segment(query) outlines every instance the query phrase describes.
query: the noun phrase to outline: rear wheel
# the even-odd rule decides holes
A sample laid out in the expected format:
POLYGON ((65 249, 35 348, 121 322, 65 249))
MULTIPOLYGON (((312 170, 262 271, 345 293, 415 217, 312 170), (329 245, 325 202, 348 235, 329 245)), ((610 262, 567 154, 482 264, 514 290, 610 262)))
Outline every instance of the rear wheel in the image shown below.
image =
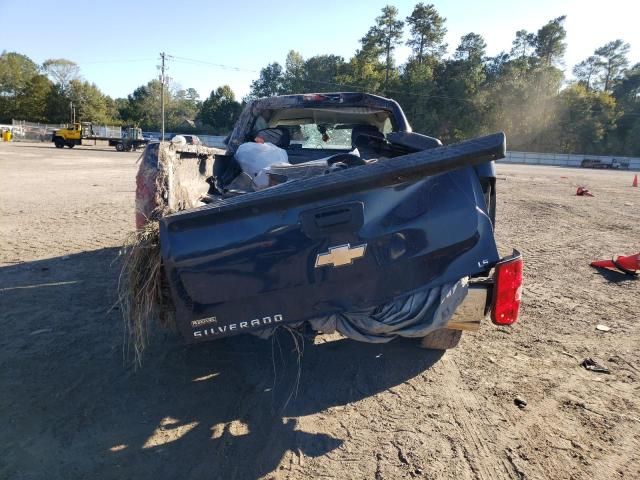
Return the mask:
POLYGON ((421 339, 420 347, 426 349, 445 350, 455 348, 458 344, 461 338, 462 332, 461 330, 455 330, 443 328, 444 329, 439 329, 427 335, 421 339))
POLYGON ((116 150, 119 152, 123 152, 125 148, 123 143, 117 143, 116 146, 116 150))
POLYGON ((64 146, 64 142, 62 139, 58 138, 57 138, 55 139, 54 140, 54 144, 56 148, 63 148, 64 146))
POLYGON ((72 148, 76 145, 73 143, 67 143, 67 147, 71 149, 72 148))

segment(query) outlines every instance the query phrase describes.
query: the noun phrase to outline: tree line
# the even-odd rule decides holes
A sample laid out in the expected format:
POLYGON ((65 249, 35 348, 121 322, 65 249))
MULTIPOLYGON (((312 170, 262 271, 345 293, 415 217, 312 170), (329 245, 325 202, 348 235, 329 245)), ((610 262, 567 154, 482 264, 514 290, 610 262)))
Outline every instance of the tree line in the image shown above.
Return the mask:
POLYGON ((473 32, 462 36, 451 57, 445 57, 448 45, 443 42, 447 32, 446 21, 431 4, 418 3, 406 18, 402 19, 396 6, 386 6, 360 41, 360 47, 348 61, 336 55, 318 55, 305 60, 297 51, 290 51, 283 66, 276 62, 266 65, 251 86, 250 96, 256 97, 303 92, 324 92, 340 90, 366 91, 394 98, 402 105, 414 130, 436 136, 448 143, 498 130, 506 131, 510 149, 529 151, 628 155, 640 156, 640 63, 629 68, 629 45, 618 38, 595 50, 593 54, 572 69, 575 80, 567 81, 562 65, 566 46, 565 16, 552 19, 535 32, 517 31, 510 50, 486 56, 486 44, 482 36, 473 32), (412 53, 404 64, 397 65, 393 54, 404 38, 412 53))
MULTIPOLYGON (((79 66, 68 59, 48 59, 40 66, 23 54, 3 51, 0 55, 0 123, 11 123, 12 119, 44 123, 68 123, 71 118, 71 105, 75 110, 75 118, 79 121, 91 121, 97 124, 137 125, 145 130, 159 130, 161 113, 160 96, 163 88, 159 80, 152 80, 136 89, 125 98, 112 98, 102 93, 96 85, 81 79, 79 66)), ((242 107, 229 87, 224 86, 212 91, 210 96, 202 102, 195 88, 182 89, 179 85, 165 85, 165 117, 168 130, 197 131, 211 133, 228 133, 242 107), (198 127, 190 127, 185 121, 197 120, 198 127)))
MULTIPOLYGON (((572 68, 574 80, 568 81, 562 65, 566 46, 565 16, 552 19, 535 32, 517 31, 510 50, 488 57, 483 36, 473 32, 463 35, 452 56, 446 57, 446 21, 432 4, 418 3, 404 19, 392 5, 385 6, 360 41, 360 46, 349 60, 334 54, 317 55, 306 59, 296 50, 289 51, 284 66, 274 61, 261 69, 246 98, 238 101, 230 86, 224 85, 214 90, 202 101, 195 89, 165 86, 167 130, 190 130, 183 120, 196 120, 194 131, 223 134, 231 129, 245 102, 252 98, 294 93, 341 91, 363 91, 394 98, 402 105, 414 130, 436 136, 447 143, 499 130, 506 131, 511 150, 570 152, 640 156, 640 64, 629 66, 629 45, 620 39, 612 40, 572 68), (395 50, 404 41, 412 51, 406 62, 397 64, 395 50)), ((68 122, 70 101, 77 107, 77 118, 96 122, 135 125, 147 130, 158 130, 160 121, 160 81, 152 80, 124 98, 111 99, 92 84, 81 79, 78 66, 67 59, 50 59, 39 66, 24 55, 14 52, 3 52, 0 56, 0 122, 8 122, 13 118, 52 123, 68 122)))

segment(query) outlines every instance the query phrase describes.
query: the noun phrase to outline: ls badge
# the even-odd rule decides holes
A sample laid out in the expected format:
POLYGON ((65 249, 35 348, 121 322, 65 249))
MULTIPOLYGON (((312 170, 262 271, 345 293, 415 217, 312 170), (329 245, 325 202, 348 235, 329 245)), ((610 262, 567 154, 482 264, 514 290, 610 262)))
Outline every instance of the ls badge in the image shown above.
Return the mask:
POLYGON ((329 248, 329 252, 318 254, 316 258, 315 267, 317 268, 327 266, 339 267, 353 264, 353 261, 364 256, 366 250, 367 244, 364 244, 352 247, 348 244, 329 248))

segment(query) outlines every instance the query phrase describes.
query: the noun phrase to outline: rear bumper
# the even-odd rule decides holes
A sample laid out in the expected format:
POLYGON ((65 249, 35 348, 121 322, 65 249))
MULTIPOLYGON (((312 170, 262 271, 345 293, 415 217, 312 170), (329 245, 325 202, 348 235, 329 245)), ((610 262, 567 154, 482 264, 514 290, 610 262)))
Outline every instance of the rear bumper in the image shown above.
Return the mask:
POLYGON ((445 328, 456 330, 471 331, 477 331, 480 327, 481 321, 489 316, 491 305, 491 301, 493 294, 493 280, 490 278, 473 283, 469 283, 468 292, 464 300, 458 307, 449 321, 445 326, 445 328))

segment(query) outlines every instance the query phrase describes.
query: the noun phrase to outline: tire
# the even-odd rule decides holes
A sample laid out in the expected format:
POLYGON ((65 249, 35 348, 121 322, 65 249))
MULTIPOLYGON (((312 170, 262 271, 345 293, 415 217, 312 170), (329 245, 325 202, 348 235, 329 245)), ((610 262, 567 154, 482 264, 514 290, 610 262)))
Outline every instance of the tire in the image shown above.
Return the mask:
POLYGON ((67 143, 67 145, 66 146, 71 149, 76 145, 72 143, 67 143))
POLYGON ((443 328, 444 329, 439 329, 427 335, 421 339, 420 347, 425 349, 444 350, 455 348, 458 344, 462 335, 462 331, 443 328))
POLYGON ((62 148, 64 147, 64 143, 61 139, 57 138, 53 140, 56 148, 62 148))
POLYGON ((118 152, 123 152, 125 149, 124 144, 122 143, 117 143, 115 147, 118 152))

